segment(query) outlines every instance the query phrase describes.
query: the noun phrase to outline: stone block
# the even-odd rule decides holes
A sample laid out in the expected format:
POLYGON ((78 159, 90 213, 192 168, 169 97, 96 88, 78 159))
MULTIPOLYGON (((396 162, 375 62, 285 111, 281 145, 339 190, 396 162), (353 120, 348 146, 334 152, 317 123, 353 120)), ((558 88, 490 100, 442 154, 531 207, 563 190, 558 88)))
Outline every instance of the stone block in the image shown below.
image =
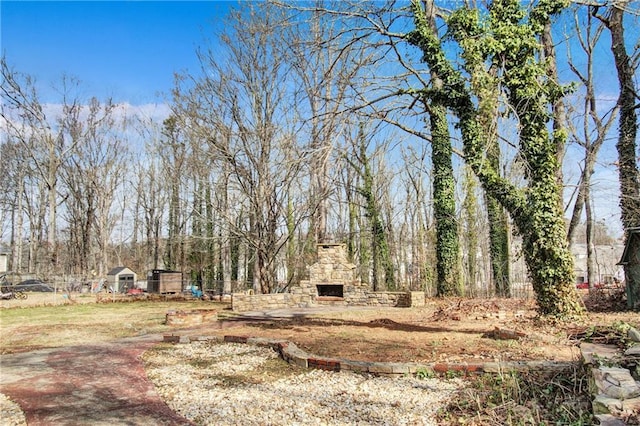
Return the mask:
POLYGON ((598 424, 602 426, 625 426, 628 424, 627 423, 616 417, 612 415, 608 414, 600 414, 595 416, 598 421, 598 424))
POLYGON ((175 335, 171 334, 173 335, 164 335, 163 338, 163 342, 170 343, 179 343, 180 341, 180 337, 179 335, 175 335))
POLYGON ((217 310, 201 309, 203 310, 180 311, 182 310, 174 311, 167 311, 165 323, 168 325, 178 326, 191 326, 211 322, 217 320, 217 310))
POLYGON ((279 344, 281 356, 288 362, 295 365, 305 368, 309 367, 307 359, 308 358, 308 354, 297 347, 294 343, 286 342, 282 342, 279 344))
POLYGON ((342 369, 357 372, 368 372, 370 367, 372 363, 363 361, 347 360, 340 360, 342 369))
POLYGON ((580 343, 580 349, 584 362, 591 365, 598 365, 602 360, 607 361, 615 359, 620 355, 619 349, 614 345, 597 344, 586 342, 580 343))
POLYGON ((246 343, 248 344, 252 344, 257 346, 268 347, 274 348, 277 347, 281 340, 267 338, 257 337, 248 337, 246 343))
POLYGON ((640 357, 640 344, 635 344, 627 349, 624 353, 625 356, 638 357, 640 357))
POLYGON ((393 366, 389 363, 382 363, 374 362, 369 365, 368 371, 371 373, 376 374, 392 374, 394 373, 393 366))
POLYGON ((612 367, 602 367, 593 370, 593 377, 597 388, 600 392, 605 394, 610 397, 620 399, 628 399, 640 396, 640 386, 635 381, 628 370, 624 368, 612 367))
POLYGON ((610 397, 604 394, 598 394, 592 402, 592 409, 594 414, 612 414, 619 413, 622 409, 622 402, 618 399, 610 397))

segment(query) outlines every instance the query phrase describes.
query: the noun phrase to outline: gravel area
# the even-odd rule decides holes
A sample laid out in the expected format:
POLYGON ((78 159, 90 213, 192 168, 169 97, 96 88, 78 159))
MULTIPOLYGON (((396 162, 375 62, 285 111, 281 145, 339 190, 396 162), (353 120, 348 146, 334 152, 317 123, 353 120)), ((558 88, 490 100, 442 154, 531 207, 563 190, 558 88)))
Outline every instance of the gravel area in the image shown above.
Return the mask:
POLYGON ((7 426, 26 426, 27 424, 25 416, 21 409, 17 404, 12 401, 5 395, 0 393, 0 424, 7 426))
POLYGON ((332 372, 296 368, 287 364, 271 349, 252 345, 209 342, 193 342, 189 344, 161 347, 145 353, 146 372, 161 396, 172 409, 199 425, 435 425, 434 414, 464 383, 460 379, 449 380, 430 378, 420 379, 412 377, 377 377, 349 372, 332 372))
MULTIPOLYGON (((432 378, 398 377, 379 377, 348 372, 333 372, 295 367, 280 359, 275 351, 269 348, 244 344, 209 342, 159 346, 145 353, 144 357, 146 374, 154 384, 158 393, 171 409, 199 425, 430 425, 436 425, 433 414, 465 385, 461 379, 448 380, 432 378)), ((18 405, 0 392, 0 424, 10 426, 27 425, 24 414, 18 405)))

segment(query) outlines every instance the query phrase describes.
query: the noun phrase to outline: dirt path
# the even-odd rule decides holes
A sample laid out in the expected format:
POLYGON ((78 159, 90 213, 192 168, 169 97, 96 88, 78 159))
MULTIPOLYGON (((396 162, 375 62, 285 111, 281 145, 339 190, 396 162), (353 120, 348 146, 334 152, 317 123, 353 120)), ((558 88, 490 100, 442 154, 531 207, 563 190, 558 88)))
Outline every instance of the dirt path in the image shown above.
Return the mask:
POLYGON ((170 410, 157 394, 152 384, 146 377, 140 357, 144 351, 159 341, 159 336, 150 336, 143 339, 123 340, 107 344, 64 347, 1 356, 0 392, 8 396, 21 407, 30 426, 45 425, 76 425, 80 424, 103 425, 191 425, 189 421, 170 410))

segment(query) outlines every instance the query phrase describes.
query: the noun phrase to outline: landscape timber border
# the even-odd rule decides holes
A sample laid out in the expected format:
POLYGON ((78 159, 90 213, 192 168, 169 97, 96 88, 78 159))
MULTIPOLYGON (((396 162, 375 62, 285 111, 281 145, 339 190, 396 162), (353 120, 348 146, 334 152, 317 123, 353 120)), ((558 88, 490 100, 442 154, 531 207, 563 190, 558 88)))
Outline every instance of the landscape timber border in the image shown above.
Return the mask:
POLYGON ((514 371, 518 372, 539 370, 550 371, 559 371, 574 365, 578 362, 529 361, 506 361, 459 363, 447 363, 437 362, 431 363, 358 361, 332 357, 326 357, 308 353, 299 348, 295 343, 285 340, 233 335, 217 336, 179 336, 175 334, 165 335, 164 341, 174 343, 188 343, 200 341, 211 341, 221 343, 232 343, 251 344, 264 347, 269 347, 278 353, 283 360, 303 368, 312 368, 333 371, 349 371, 379 375, 402 375, 422 373, 441 374, 453 373, 461 375, 467 375, 487 373, 498 373, 514 371))
MULTIPOLYGON (((270 348, 277 352, 281 358, 290 364, 309 369, 318 369, 330 371, 348 371, 383 376, 426 374, 430 376, 464 376, 534 371, 557 372, 573 367, 584 365, 591 370, 589 375, 593 413, 602 425, 616 426, 626 424, 623 420, 627 413, 640 412, 640 382, 625 384, 627 399, 616 399, 602 392, 603 386, 599 383, 600 371, 594 360, 611 360, 619 356, 620 352, 610 346, 585 344, 581 345, 582 360, 569 362, 543 361, 505 361, 462 363, 447 363, 381 362, 359 361, 330 357, 325 357, 307 353, 292 342, 285 340, 234 335, 216 336, 182 336, 172 334, 164 336, 164 341, 176 344, 181 343, 186 344, 199 341, 211 341, 219 343, 229 343, 248 344, 270 348)), ((637 346, 633 353, 639 353, 637 346)))

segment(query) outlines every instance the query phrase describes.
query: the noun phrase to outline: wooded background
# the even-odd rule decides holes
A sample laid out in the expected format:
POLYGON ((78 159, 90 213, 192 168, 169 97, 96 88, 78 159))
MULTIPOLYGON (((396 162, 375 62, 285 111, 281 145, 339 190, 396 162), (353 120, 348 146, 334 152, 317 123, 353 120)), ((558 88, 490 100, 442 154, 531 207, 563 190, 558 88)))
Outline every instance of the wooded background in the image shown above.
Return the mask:
POLYGON ((362 280, 377 290, 413 289, 439 295, 513 294, 513 283, 530 282, 547 312, 572 312, 575 275, 569 245, 586 243, 590 284, 598 282, 594 247, 623 243, 624 235, 604 222, 621 221, 623 230, 640 225, 640 194, 637 137, 639 35, 638 5, 627 1, 577 2, 536 1, 494 0, 489 7, 428 2, 240 2, 228 17, 223 30, 197 49, 201 72, 175 75, 175 89, 167 95, 171 113, 161 122, 128 113, 127 107, 108 100, 84 96, 81 82, 67 75, 58 81, 59 104, 42 104, 33 79, 2 59, 1 233, 12 271, 44 277, 75 276, 90 280, 121 264, 143 275, 154 268, 187 271, 194 283, 226 293, 241 287, 267 293, 282 291, 302 278, 319 242, 345 242, 362 280), (620 177, 616 195, 592 178, 608 172, 620 177), (527 265, 530 277, 512 269, 519 261, 527 265), (603 149, 616 159, 599 161, 603 149), (611 209, 608 217, 597 216, 604 206, 611 209))

